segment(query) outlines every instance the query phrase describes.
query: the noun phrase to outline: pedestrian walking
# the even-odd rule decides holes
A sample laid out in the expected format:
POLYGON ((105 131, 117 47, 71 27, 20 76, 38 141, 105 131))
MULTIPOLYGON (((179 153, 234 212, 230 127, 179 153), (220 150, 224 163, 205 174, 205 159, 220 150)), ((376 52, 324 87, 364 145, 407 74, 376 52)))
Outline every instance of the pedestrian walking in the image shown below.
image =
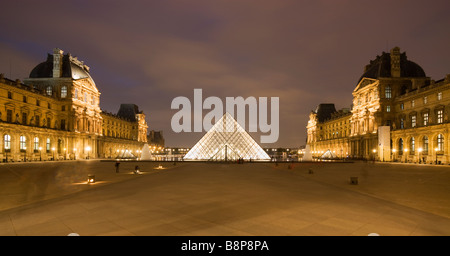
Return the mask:
POLYGON ((135 174, 139 174, 140 173, 139 168, 139 167, 137 164, 135 167, 135 171, 134 172, 135 174))
POLYGON ((119 173, 119 168, 120 162, 118 161, 116 161, 115 166, 116 169, 116 173, 119 173))

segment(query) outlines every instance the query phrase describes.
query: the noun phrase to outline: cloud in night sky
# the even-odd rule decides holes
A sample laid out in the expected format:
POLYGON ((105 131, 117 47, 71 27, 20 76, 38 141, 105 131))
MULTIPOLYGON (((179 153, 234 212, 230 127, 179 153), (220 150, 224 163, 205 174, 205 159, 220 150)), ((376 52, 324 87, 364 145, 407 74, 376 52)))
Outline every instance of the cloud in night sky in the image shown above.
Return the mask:
POLYGON ((280 139, 273 146, 295 147, 305 144, 308 113, 320 103, 335 103, 337 108, 350 107, 353 90, 366 64, 377 55, 396 46, 407 52, 408 58, 422 66, 431 79, 440 79, 450 72, 450 35, 448 31, 450 21, 448 1, 246 1, 169 1, 75 1, 58 3, 54 1, 10 1, 2 4, 0 43, 0 72, 13 79, 27 77, 34 66, 46 59, 46 54, 56 47, 77 56, 91 67, 91 73, 101 93, 101 109, 116 113, 121 103, 135 103, 146 113, 149 129, 164 130, 166 145, 190 147, 201 137, 201 133, 186 135, 172 132, 170 126, 171 117, 177 111, 169 109, 172 99, 178 96, 193 98, 193 88, 203 88, 203 97, 252 96, 280 97, 280 139))

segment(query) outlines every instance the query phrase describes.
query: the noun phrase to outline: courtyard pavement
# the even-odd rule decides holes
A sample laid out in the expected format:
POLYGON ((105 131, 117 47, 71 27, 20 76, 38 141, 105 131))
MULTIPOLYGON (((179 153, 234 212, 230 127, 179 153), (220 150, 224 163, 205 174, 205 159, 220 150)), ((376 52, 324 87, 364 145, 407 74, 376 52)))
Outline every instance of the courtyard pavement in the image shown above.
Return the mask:
POLYGON ((319 235, 366 236, 372 232, 383 236, 450 235, 450 167, 408 164, 368 163, 296 163, 290 169, 288 164, 261 163, 245 164, 193 163, 163 163, 164 169, 154 169, 159 163, 149 162, 138 163, 143 174, 137 176, 131 172, 136 164, 122 162, 120 173, 115 173, 114 162, 91 161, 0 164, 0 235, 30 235, 45 236, 50 235, 65 236, 70 233, 77 233, 82 236, 137 235, 193 235, 319 235), (94 184, 85 184, 89 173, 94 173, 98 181, 94 184), (349 184, 350 177, 358 177, 358 185, 349 184))

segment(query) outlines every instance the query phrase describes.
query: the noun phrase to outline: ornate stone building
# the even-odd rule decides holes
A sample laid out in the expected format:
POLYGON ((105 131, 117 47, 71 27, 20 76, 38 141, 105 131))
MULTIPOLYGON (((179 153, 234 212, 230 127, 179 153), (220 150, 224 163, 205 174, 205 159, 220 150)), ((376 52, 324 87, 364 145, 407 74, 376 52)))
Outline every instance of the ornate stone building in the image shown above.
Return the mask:
POLYGON ((138 110, 138 106, 131 104, 122 104, 117 115, 109 114, 100 109, 100 94, 89 72, 89 67, 72 55, 63 53, 61 49, 54 49, 52 54, 48 54, 47 60, 37 65, 23 83, 19 80, 12 81, 0 74, 0 133, 1 137, 0 144, 3 161, 14 161, 37 160, 95 158, 114 157, 116 152, 127 149, 137 155, 146 141, 147 125, 144 114, 138 110))
POLYGON ((316 110, 311 112, 307 128, 308 137, 307 141, 316 157, 326 150, 335 151, 338 157, 340 152, 346 152, 342 157, 362 158, 369 159, 373 158, 386 161, 421 162, 429 163, 438 161, 449 163, 450 138, 448 114, 450 110, 450 74, 438 81, 431 80, 419 65, 407 59, 406 53, 401 53, 399 48, 395 47, 388 53, 383 52, 381 56, 378 56, 367 65, 353 92, 353 101, 350 114, 341 114, 332 107, 325 107, 326 111, 320 110, 327 104, 320 104, 316 110))

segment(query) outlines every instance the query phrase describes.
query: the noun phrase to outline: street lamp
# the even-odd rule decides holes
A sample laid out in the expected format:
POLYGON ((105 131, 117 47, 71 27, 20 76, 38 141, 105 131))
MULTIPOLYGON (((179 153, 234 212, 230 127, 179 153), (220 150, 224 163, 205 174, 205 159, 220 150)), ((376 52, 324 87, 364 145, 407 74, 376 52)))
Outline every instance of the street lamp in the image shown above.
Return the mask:
POLYGON ((405 158, 405 163, 407 163, 407 158, 408 160, 407 154, 408 150, 406 147, 404 150, 405 154, 404 152, 405 158))
POLYGON ((64 160, 66 160, 66 148, 64 148, 64 160))
POLYGON ((74 154, 74 160, 76 160, 76 153, 77 149, 75 148, 73 148, 74 154))
POLYGON ((395 157, 396 149, 394 149, 396 148, 392 149, 393 153, 393 159, 395 162, 395 157))

